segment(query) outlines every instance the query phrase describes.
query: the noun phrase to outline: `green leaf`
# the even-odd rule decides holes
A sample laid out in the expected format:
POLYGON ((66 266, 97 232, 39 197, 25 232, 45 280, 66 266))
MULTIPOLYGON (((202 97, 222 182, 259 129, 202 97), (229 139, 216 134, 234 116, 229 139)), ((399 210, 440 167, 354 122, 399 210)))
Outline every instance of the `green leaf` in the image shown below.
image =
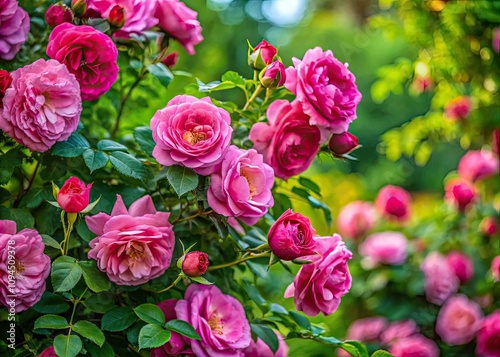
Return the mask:
POLYGON ((148 155, 152 156, 152 153, 155 146, 156 145, 153 139, 152 135, 152 131, 150 127, 145 126, 141 127, 136 127, 133 134, 135 139, 143 151, 147 153, 148 155))
POLYGON ((64 317, 56 315, 43 315, 36 320, 34 324, 34 329, 64 329, 69 328, 69 325, 67 321, 64 317))
POLYGON ((48 314, 60 314, 66 312, 69 308, 67 301, 62 297, 49 291, 45 291, 42 296, 40 300, 31 308, 39 313, 48 314))
POLYGON ((269 327, 265 325, 251 324, 250 325, 252 332, 256 334, 263 342, 267 344, 273 353, 274 354, 276 353, 279 347, 279 341, 277 336, 275 332, 269 327))
POLYGON ((89 242, 96 236, 94 233, 89 230, 84 220, 80 219, 81 220, 78 220, 74 226, 78 234, 84 241, 89 242))
POLYGON ((128 151, 127 147, 119 143, 112 140, 111 140, 106 139, 102 140, 97 143, 97 147, 99 150, 106 151, 123 151, 127 152, 128 151))
POLYGON ((201 340, 200 336, 198 334, 194 328, 193 326, 186 322, 181 320, 169 320, 165 325, 166 328, 172 331, 174 331, 191 339, 201 340))
POLYGON ((321 197, 320 188, 316 183, 309 179, 305 177, 299 177, 299 183, 304 187, 315 193, 321 197))
POLYGON ((102 196, 98 196, 100 197, 98 198, 87 206, 84 210, 81 211, 82 214, 86 214, 92 211, 99 202, 102 196))
POLYGON ((169 85, 173 79, 173 75, 169 68, 162 63, 158 63, 154 64, 150 64, 147 69, 149 73, 156 77, 165 88, 168 88, 169 85))
POLYGON ((0 185, 7 184, 12 176, 14 169, 22 164, 22 158, 20 150, 16 149, 11 149, 6 153, 0 156, 0 185))
POLYGON ((103 293, 98 293, 90 295, 87 299, 82 302, 86 307, 92 311, 102 314, 104 314, 114 308, 116 308, 115 302, 113 294, 106 292, 101 292, 103 293))
POLYGON ((76 157, 81 155, 86 150, 90 148, 90 146, 88 142, 83 136, 76 132, 74 132, 68 139, 67 141, 63 142, 59 142, 52 146, 51 151, 52 155, 64 157, 76 157))
POLYGON ((148 324, 143 327, 140 331, 139 336, 139 349, 160 347, 169 341, 171 337, 171 332, 157 325, 152 324, 148 324))
POLYGON ((265 305, 266 301, 262 296, 255 286, 245 279, 242 280, 243 285, 242 283, 243 288, 250 298, 253 301, 259 305, 265 305))
POLYGON ((227 81, 222 82, 218 81, 214 81, 206 84, 201 81, 197 78, 198 90, 198 91, 202 92, 206 92, 217 91, 235 88, 236 86, 233 82, 227 81))
POLYGON ((140 180, 144 181, 146 177, 146 173, 144 168, 141 162, 131 155, 120 151, 115 151, 110 153, 110 160, 113 165, 121 174, 140 180))
POLYGON ((24 208, 8 208, 4 206, 0 206, 0 217, 5 220, 12 220, 16 222, 17 232, 25 228, 33 228, 35 221, 31 213, 28 209, 24 208))
POLYGON ((105 342, 104 343, 101 348, 95 344, 88 344, 86 347, 87 351, 89 352, 92 357, 115 357, 115 353, 112 347, 109 343, 105 342))
POLYGON ((85 282, 91 291, 97 292, 107 291, 111 288, 111 284, 108 277, 101 271, 97 267, 96 261, 79 261, 78 264, 81 268, 85 282))
POLYGON ((135 313, 133 309, 129 307, 119 307, 108 311, 102 317, 101 324, 102 330, 114 332, 118 331, 122 331, 129 327, 135 322, 137 318, 135 313))
POLYGON ((199 180, 198 176, 192 169, 180 166, 174 165, 176 166, 170 166, 167 172, 167 179, 170 184, 179 197, 188 192, 195 189, 197 187, 199 180))
POLYGON ((101 151, 95 151, 91 149, 86 149, 83 153, 83 158, 86 165, 89 169, 91 173, 94 171, 104 167, 107 163, 109 160, 109 158, 107 154, 101 151))
POLYGON ((59 335, 54 338, 54 349, 56 353, 60 357, 74 357, 78 355, 82 348, 82 341, 78 336, 74 335, 59 335))
POLYGON ((21 200, 19 207, 25 207, 29 209, 32 209, 37 207, 45 201, 48 200, 53 199, 52 191, 51 187, 43 187, 41 188, 32 188, 27 195, 24 196, 21 200))
POLYGON ((307 329, 310 329, 311 324, 307 317, 304 316, 294 311, 289 311, 289 313, 293 320, 300 326, 307 329))
POLYGON ((341 344, 340 347, 346 351, 352 355, 350 356, 359 357, 369 357, 369 355, 367 349, 365 345, 357 341, 352 340, 354 341, 346 341, 341 344))
POLYGON ((332 217, 330 208, 325 203, 318 200, 312 196, 308 196, 307 198, 310 204, 313 208, 318 208, 322 209, 323 213, 324 213, 325 219, 328 225, 331 226, 332 222, 332 217))
POLYGON ((320 340, 324 343, 330 344, 331 345, 338 346, 342 344, 342 341, 339 340, 333 337, 325 336, 317 336, 316 338, 320 340))
POLYGON ((227 72, 223 74, 221 78, 223 82, 228 81, 238 85, 245 85, 245 81, 240 74, 234 71, 227 71, 227 72))
POLYGON ((191 280, 196 282, 200 284, 207 285, 212 285, 215 283, 208 281, 208 280, 201 276, 199 277, 190 277, 191 280))
POLYGON ((147 324, 143 321, 138 321, 140 322, 135 323, 132 327, 128 328, 126 333, 128 341, 133 345, 136 346, 138 345, 138 341, 140 330, 147 324))
POLYGON ((269 307, 272 312, 287 315, 289 315, 288 311, 282 306, 276 303, 271 303, 270 302, 269 307))
POLYGON ((60 248, 60 243, 58 242, 53 238, 48 235, 44 234, 41 234, 42 240, 45 246, 47 246, 52 247, 59 250, 60 248))
POLYGON ((88 321, 82 320, 76 322, 73 326, 73 331, 90 340, 96 344, 100 347, 102 347, 105 340, 105 337, 102 331, 94 324, 88 321))
POLYGON ((207 217, 213 222, 219 236, 223 239, 227 237, 229 233, 227 221, 222 215, 216 214, 211 214, 207 217))
POLYGON ((60 256, 53 262, 51 272, 51 277, 53 286, 55 292, 60 292, 67 291, 71 289, 77 284, 80 279, 82 275, 82 270, 78 264, 75 258, 67 256, 60 256))
POLYGON ((370 356, 373 357, 395 357, 387 351, 385 350, 377 350, 370 356))
POLYGON ((146 303, 136 307, 134 310, 137 316, 142 320, 150 324, 156 324, 162 326, 165 324, 165 316, 161 309, 156 305, 150 303, 146 303))

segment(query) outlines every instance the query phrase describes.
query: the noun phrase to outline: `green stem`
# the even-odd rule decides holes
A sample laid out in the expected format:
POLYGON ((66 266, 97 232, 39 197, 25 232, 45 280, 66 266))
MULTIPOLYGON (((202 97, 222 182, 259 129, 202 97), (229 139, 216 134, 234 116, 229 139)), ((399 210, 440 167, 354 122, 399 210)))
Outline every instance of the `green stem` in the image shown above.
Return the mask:
POLYGON ((227 263, 213 266, 209 266, 207 270, 211 271, 228 267, 233 266, 239 264, 248 260, 271 256, 269 251, 266 251, 261 253, 256 254, 252 253, 249 255, 245 257, 243 257, 232 262, 227 263))
POLYGON ((73 325, 73 321, 77 306, 87 291, 88 290, 88 286, 83 292, 77 299, 73 301, 73 308, 72 313, 70 319, 69 325, 68 340, 72 330, 73 325))
POLYGON ((176 279, 175 279, 173 283, 166 288, 159 291, 156 291, 156 293, 162 293, 166 291, 167 291, 173 287, 182 279, 182 275, 178 275, 176 279))
POLYGON ((263 88, 263 87, 260 83, 256 88, 254 93, 252 95, 247 101, 245 104, 245 105, 242 110, 247 110, 250 105, 257 97, 263 88))

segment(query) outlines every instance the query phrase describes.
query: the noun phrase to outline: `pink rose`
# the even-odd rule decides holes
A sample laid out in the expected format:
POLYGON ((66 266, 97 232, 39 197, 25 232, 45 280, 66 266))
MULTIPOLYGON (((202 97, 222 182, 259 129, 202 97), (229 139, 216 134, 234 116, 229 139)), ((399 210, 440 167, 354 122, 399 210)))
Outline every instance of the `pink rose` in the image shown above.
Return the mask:
POLYGON ((356 117, 356 108, 361 99, 361 94, 358 90, 355 83, 355 76, 348 70, 347 65, 336 59, 330 50, 324 51, 319 47, 307 51, 304 56, 303 61, 293 57, 294 66, 286 69, 287 79, 284 86, 294 93, 301 104, 305 113, 311 117, 310 123, 324 129, 324 133, 332 132, 339 134, 347 131, 349 125, 356 117))
POLYGON ((492 313, 484 318, 480 326, 480 328, 477 334, 477 339, 476 354, 480 357, 500 357, 500 309, 497 309, 492 313))
POLYGON ((208 203, 214 211, 227 217, 237 217, 243 222, 249 225, 253 225, 263 216, 267 213, 269 207, 273 207, 274 201, 271 191, 274 183, 274 178, 273 169, 268 165, 263 162, 263 157, 254 150, 245 150, 232 145, 227 151, 222 162, 221 170, 211 175, 211 180, 207 195, 208 203))
POLYGON ((60 24, 65 22, 72 23, 73 19, 73 14, 70 8, 65 5, 61 3, 57 3, 59 4, 54 4, 50 5, 45 14, 45 19, 49 27, 53 28, 60 24))
POLYGON ((395 343, 399 339, 409 337, 414 335, 418 333, 418 328, 414 320, 409 319, 407 320, 399 321, 390 323, 382 332, 380 336, 380 341, 385 345, 389 346, 395 343))
POLYGON ((379 342, 379 338, 381 334, 386 328, 388 324, 387 320, 383 317, 367 317, 369 318, 364 318, 353 321, 349 327, 346 334, 346 339, 351 340, 357 340, 363 342, 373 342, 371 343, 379 342))
POLYGON ((0 119, 1 117, 1 110, 3 107, 3 99, 7 89, 9 88, 12 82, 12 78, 9 72, 5 70, 1 69, 0 70, 0 119))
POLYGON ((240 302, 231 296, 223 294, 215 285, 210 286, 195 284, 190 284, 186 290, 184 300, 179 300, 175 307, 176 314, 178 319, 188 322, 193 326, 201 338, 201 340, 189 340, 194 354, 198 357, 209 357, 213 356, 226 357, 238 357, 242 356, 242 351, 250 345, 251 339, 250 326, 246 317, 243 307, 240 302))
POLYGON ((328 146, 333 155, 337 157, 342 157, 343 155, 348 154, 358 147, 358 138, 349 132, 345 132, 340 134, 333 134, 329 142, 328 146))
POLYGON ((407 257, 408 249, 408 243, 406 237, 402 234, 398 232, 392 232, 388 231, 373 234, 367 237, 365 241, 359 245, 359 252, 369 263, 369 265, 387 264, 392 265, 400 265, 404 263, 407 257))
POLYGON ((442 307, 437 317, 436 328, 436 332, 447 345, 462 345, 472 341, 482 322, 483 316, 480 306, 463 295, 455 295, 448 300, 442 307))
POLYGON ((492 46, 493 50, 497 53, 500 53, 500 27, 497 27, 492 30, 492 46))
POLYGON ((50 272, 50 258, 44 254, 44 250, 45 246, 39 233, 35 230, 26 228, 16 233, 16 222, 8 220, 0 220, 0 304, 6 306, 10 313, 23 311, 36 304, 40 299, 46 287, 45 279, 47 278, 50 272))
POLYGON ((292 284, 289 285, 285 292, 285 298, 293 297, 297 310, 301 311, 310 316, 314 316, 321 312, 325 315, 332 314, 339 306, 341 297, 347 293, 351 287, 352 279, 348 268, 347 261, 352 258, 352 254, 348 249, 339 235, 336 234, 331 237, 320 237, 316 238, 316 250, 318 254, 305 258, 313 263, 306 264, 301 267, 292 284))
POLYGON ((445 186, 445 193, 444 200, 450 204, 458 209, 458 211, 463 212, 467 211, 477 198, 477 191, 475 187, 468 181, 462 178, 458 177, 449 180, 445 186))
POLYGON ((379 212, 385 217, 399 221, 407 221, 410 217, 411 196, 406 190, 400 187, 391 185, 387 185, 380 190, 375 201, 375 205, 379 212))
POLYGON ((39 59, 33 63, 12 72, 12 83, 5 93, 3 100, 3 111, 0 111, 0 128, 19 143, 26 146, 32 151, 45 152, 57 142, 67 140, 76 129, 78 125, 82 108, 79 85, 75 78, 64 65, 54 60, 39 59))
POLYGON ((470 150, 461 159, 458 165, 458 172, 461 177, 472 182, 484 179, 493 176, 499 172, 499 159, 490 151, 485 150, 477 151, 470 150))
POLYGON ((57 201, 62 210, 68 213, 78 213, 84 210, 88 206, 90 199, 90 192, 92 184, 85 185, 85 183, 76 177, 70 177, 63 185, 59 191, 57 195, 57 201))
POLYGON ((398 339, 394 344, 388 351, 395 357, 439 357, 439 350, 435 342, 419 334, 417 334, 412 336, 404 338, 398 339))
POLYGON ((275 331, 274 331, 277 336, 279 341, 279 345, 278 349, 275 354, 271 350, 269 346, 258 337, 256 341, 251 340, 250 346, 246 348, 243 352, 243 357, 288 357, 288 347, 281 334, 275 331))
POLYGON ((469 115, 471 111, 471 102, 470 98, 465 96, 461 96, 453 99, 448 102, 445 107, 445 112, 444 114, 446 118, 455 121, 466 119, 469 115))
POLYGON ((182 263, 182 270, 187 276, 192 277, 199 277, 205 273, 209 265, 208 255, 206 253, 197 251, 193 251, 186 254, 182 263))
POLYGON ((53 346, 51 346, 42 351, 42 353, 38 356, 41 357, 58 357, 57 354, 56 354, 53 346))
POLYGON ((268 124, 262 122, 254 124, 251 129, 249 135, 249 139, 254 142, 254 148, 264 156, 264 161, 273 168, 276 176, 285 180, 301 173, 308 169, 319 150, 320 133, 317 127, 309 125, 309 116, 303 113, 300 105, 297 101, 290 103, 285 100, 276 100, 269 107, 267 111, 268 124))
POLYGON ((442 305, 450 296, 456 292, 459 286, 459 280, 445 258, 439 252, 431 252, 424 260, 420 267, 424 274, 425 278, 425 285, 424 285, 427 301, 437 305, 442 305))
POLYGON ((346 236, 354 239, 358 239, 372 229, 375 223, 376 215, 374 208, 371 203, 362 201, 354 201, 343 207, 340 212, 337 219, 337 226, 342 236, 346 236))
POLYGON ((464 283, 471 279, 474 273, 474 268, 472 259, 466 255, 457 251, 453 251, 448 254, 446 258, 448 263, 459 279, 461 283, 464 283))
POLYGON ((495 281, 500 281, 500 256, 496 256, 492 261, 490 270, 495 281))
POLYGON ((170 213, 164 212, 157 212, 150 196, 142 197, 130 205, 128 211, 120 195, 118 195, 110 216, 102 212, 91 217, 86 215, 85 219, 89 229, 98 236, 89 243, 91 249, 88 254, 89 258, 95 259, 100 270, 106 273, 111 281, 119 285, 140 285, 163 274, 170 265, 175 241, 172 226, 168 221, 170 213))
POLYGON ((17 0, 4 0, 0 2, 0 59, 7 60, 12 60, 19 51, 22 45, 27 39, 30 28, 30 19, 28 13, 20 7, 17 0))
POLYGON ((263 40, 254 48, 250 47, 248 59, 249 66, 256 70, 261 70, 272 63, 278 58, 277 53, 277 49, 273 45, 269 43, 265 40, 263 40))
POLYGON ((272 252, 279 258, 285 260, 292 260, 304 256, 314 254, 315 242, 314 238, 315 232, 308 218, 299 213, 294 213, 291 209, 287 209, 276 221, 271 227, 268 234, 268 242, 272 252))
POLYGON ((112 40, 106 35, 90 26, 84 25, 77 26, 67 23, 63 23, 54 28, 49 37, 48 44, 46 52, 49 57, 57 60, 66 65, 70 72, 74 74, 80 86, 82 100, 95 100, 108 91, 117 78, 119 69, 117 63, 118 50, 112 40))
POLYGON ((170 36, 180 42, 182 45, 191 56, 195 54, 194 46, 200 43, 203 39, 201 32, 202 28, 197 20, 197 12, 189 8, 183 3, 178 0, 157 0, 154 16, 158 19, 160 28, 167 32, 170 36))
POLYGON ((482 234, 488 237, 492 237, 500 233, 500 226, 496 218, 492 216, 488 216, 484 218, 483 219, 480 224, 479 229, 482 234))
POLYGON ((267 67, 260 72, 259 77, 260 83, 266 88, 275 88, 281 86, 285 83, 286 77, 285 67, 284 67, 283 63, 279 61, 275 61, 267 66, 267 67))
POLYGON ((160 164, 167 166, 180 165, 194 169, 199 175, 208 175, 220 169, 220 164, 230 144, 232 131, 230 117, 227 111, 212 104, 209 97, 200 99, 187 95, 179 95, 170 100, 165 108, 157 111, 151 120, 152 135, 156 145, 153 151, 153 155, 160 164))

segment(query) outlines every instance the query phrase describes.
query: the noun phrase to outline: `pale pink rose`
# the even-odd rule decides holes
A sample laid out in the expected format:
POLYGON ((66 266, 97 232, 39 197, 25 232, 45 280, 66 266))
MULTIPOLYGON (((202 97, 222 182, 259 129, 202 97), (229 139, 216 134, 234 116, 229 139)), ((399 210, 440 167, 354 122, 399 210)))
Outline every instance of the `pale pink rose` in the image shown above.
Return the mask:
POLYGON ((406 320, 400 321, 390 323, 382 332, 380 336, 380 340, 383 344, 388 346, 393 344, 399 339, 408 337, 414 335, 418 333, 418 329, 417 325, 414 320, 410 319, 406 320))
POLYGON ((385 217, 399 221, 407 221, 410 217, 411 196, 406 190, 400 187, 391 185, 387 185, 382 188, 377 195, 375 202, 375 205, 379 212, 385 217))
POLYGON ((118 50, 112 40, 106 35, 90 26, 86 25, 75 26, 69 23, 62 23, 54 28, 49 37, 48 44, 46 52, 49 57, 57 60, 66 65, 69 71, 74 74, 80 86, 82 100, 95 100, 108 91, 117 78, 119 69, 117 63, 118 50))
POLYGON ((218 287, 198 284, 190 284, 185 293, 184 300, 179 300, 174 308, 178 319, 185 321, 191 324, 200 336, 201 341, 190 339, 189 341, 193 353, 198 357, 210 357, 214 356, 223 357, 241 357, 243 354, 243 350, 249 346, 251 342, 250 326, 246 317, 243 307, 239 301, 232 296, 223 294, 218 287))
POLYGON ((497 174, 499 171, 499 159, 490 151, 484 150, 478 151, 470 150, 460 160, 458 166, 458 174, 465 179, 473 182, 487 178, 497 174))
POLYGON ((278 332, 274 331, 278 338, 279 342, 279 346, 277 352, 273 353, 268 345, 259 338, 255 341, 251 340, 250 346, 246 348, 243 352, 243 357, 288 357, 288 347, 282 335, 278 332))
POLYGON ((19 51, 22 45, 27 39, 30 28, 30 19, 28 13, 20 7, 17 0, 2 0, 0 3, 0 59, 7 60, 12 60, 19 51))
POLYGON ((367 261, 371 265, 385 264, 394 265, 400 265, 404 263, 407 257, 408 251, 408 243, 406 237, 401 233, 388 231, 373 234, 367 237, 365 241, 359 245, 359 252, 367 261))
POLYGON ((436 332, 447 345, 462 345, 470 342, 475 336, 482 322, 483 316, 480 306, 463 295, 455 295, 446 301, 439 312, 436 323, 436 332))
POLYGON ((404 338, 398 339, 394 344, 388 351, 395 357, 439 357, 439 350, 435 342, 419 334, 417 334, 412 336, 404 338))
POLYGON ((453 99, 448 102, 445 107, 445 112, 444 114, 446 118, 455 121, 466 119, 469 115, 471 111, 471 102, 470 98, 465 96, 461 96, 453 99))
POLYGON ((459 280, 443 255, 437 252, 431 252, 424 260, 420 267, 424 274, 425 278, 425 285, 424 285, 427 301, 437 305, 442 305, 450 296, 456 292, 459 286, 459 280))
POLYGON ((303 113, 300 103, 295 101, 291 103, 285 100, 276 100, 269 107, 267 111, 268 123, 259 122, 253 125, 249 134, 249 139, 254 142, 254 148, 264 156, 264 161, 273 168, 276 176, 285 180, 301 173, 308 169, 319 150, 320 133, 318 128, 309 124, 309 116, 303 113))
POLYGON ((274 182, 273 168, 263 162, 263 157, 254 150, 245 150, 232 145, 227 151, 222 162, 221 170, 211 175, 211 180, 207 195, 208 203, 215 212, 227 217, 235 217, 249 225, 253 225, 263 216, 267 213, 268 209, 273 206, 274 200, 271 192, 274 182))
POLYGON ((352 322, 349 327, 346 334, 346 339, 351 340, 357 340, 363 342, 368 342, 375 343, 379 342, 380 336, 387 327, 388 323, 384 317, 369 317, 367 318, 359 319, 352 322))
POLYGON ((9 312, 21 312, 36 304, 41 298, 46 286, 45 280, 48 276, 50 272, 50 258, 44 254, 44 250, 45 246, 39 233, 35 230, 26 228, 16 233, 16 222, 8 220, 0 220, 0 304, 6 306, 9 312))
POLYGON ((453 251, 448 254, 446 258, 448 263, 452 269, 455 273, 455 275, 459 278, 461 283, 464 283, 471 279, 474 273, 474 268, 472 259, 466 255, 457 251, 453 251))
POLYGON ((88 254, 89 258, 95 259, 100 270, 106 273, 111 281, 119 285, 140 285, 163 274, 170 265, 175 241, 172 226, 168 221, 170 213, 166 212, 157 212, 150 196, 144 196, 137 200, 127 209, 120 195, 118 195, 110 216, 102 212, 93 216, 86 216, 85 219, 89 229, 98 236, 89 243, 91 249, 88 254))
POLYGON ((340 212, 337 219, 337 226, 342 236, 358 239, 364 235, 372 229, 375 223, 376 213, 371 203, 362 201, 354 201, 343 207, 340 212))
POLYGON ((482 322, 479 330, 477 334, 476 344, 476 352, 477 356, 482 357, 500 357, 500 309, 497 309, 492 313, 484 318, 482 322))
POLYGON ((76 129, 78 125, 82 108, 79 85, 75 78, 64 65, 55 60, 49 60, 39 59, 33 63, 12 72, 12 83, 5 93, 3 100, 3 111, 0 109, 0 129, 19 143, 26 146, 32 151, 45 152, 57 142, 67 140, 76 129))
POLYGON ((494 280, 496 281, 500 281, 500 256, 495 256, 497 257, 493 258, 490 269, 494 280))
POLYGON ((285 298, 293 297, 297 310, 301 311, 310 316, 314 316, 321 312, 325 315, 329 315, 336 311, 340 303, 340 299, 349 291, 352 283, 352 278, 348 268, 347 261, 352 258, 352 253, 348 249, 340 236, 336 234, 331 237, 316 237, 316 249, 317 255, 302 258, 313 262, 306 264, 301 267, 292 284, 289 285, 285 292, 285 298))
POLYGON ((166 166, 179 165, 194 169, 199 175, 208 175, 220 169, 220 164, 230 144, 232 131, 230 115, 227 111, 212 104, 209 96, 201 99, 187 95, 178 95, 168 102, 165 108, 157 111, 151 120, 152 137, 156 144, 152 154, 159 163, 166 166))
POLYGON ((356 117, 356 108, 361 99, 361 94, 358 90, 355 83, 355 76, 348 70, 347 65, 336 59, 330 50, 324 51, 319 47, 307 51, 302 60, 293 57, 294 67, 287 68, 286 73, 287 77, 285 87, 294 93, 301 104, 305 113, 311 117, 310 124, 316 125, 323 129, 324 142, 330 132, 339 134, 347 131, 349 125, 356 117))
POLYGON ((203 39, 201 32, 202 29, 198 20, 197 19, 197 12, 189 8, 183 3, 178 0, 156 0, 156 8, 154 16, 159 20, 159 27, 168 33, 173 38, 180 42, 189 54, 192 55, 195 53, 194 46, 200 43, 203 39))
POLYGON ((466 212, 474 203, 477 200, 478 196, 477 190, 472 183, 460 177, 455 177, 446 182, 445 187, 445 193, 444 200, 461 212, 466 212))

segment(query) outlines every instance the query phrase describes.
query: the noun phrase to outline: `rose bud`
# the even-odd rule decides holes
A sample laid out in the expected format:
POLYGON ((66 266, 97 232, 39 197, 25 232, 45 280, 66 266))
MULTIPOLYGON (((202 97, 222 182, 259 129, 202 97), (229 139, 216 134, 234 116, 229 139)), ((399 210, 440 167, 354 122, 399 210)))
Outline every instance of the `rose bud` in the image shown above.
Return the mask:
POLYGON ((115 5, 111 10, 109 13, 108 20, 109 24, 114 28, 118 29, 123 27, 125 23, 125 11, 123 6, 119 5, 115 5))
POLYGON ((53 346, 51 346, 42 351, 42 353, 38 356, 41 357, 57 357, 57 354, 56 354, 53 346))
POLYGON ((5 94, 6 91, 11 84, 12 82, 12 78, 9 72, 5 70, 0 69, 0 108, 4 107, 3 106, 3 98, 5 94))
POLYGON ((195 252, 190 252, 185 255, 182 264, 182 270, 184 274, 190 277, 199 277, 205 273, 209 265, 208 255, 206 253, 198 251, 193 251, 195 252))
POLYGON ((255 48, 249 48, 248 62, 249 66, 256 70, 263 70, 266 66, 271 64, 276 58, 277 53, 277 49, 272 45, 263 39, 255 48))
POLYGON ((72 4, 71 7, 73 11, 75 17, 79 17, 83 15, 87 12, 88 4, 88 0, 72 0, 72 4))
POLYGON ((279 61, 275 61, 266 67, 261 71, 259 75, 260 83, 266 88, 275 88, 281 86, 285 83, 286 79, 285 67, 284 67, 283 63, 279 61))
POLYGON ((161 62, 166 66, 171 69, 172 68, 175 66, 178 60, 179 55, 178 52, 175 52, 168 54, 161 62))
POLYGON ((499 280, 500 282, 500 256, 496 256, 492 261, 491 266, 491 272, 494 280, 498 282, 499 280))
POLYGON ((329 148, 333 155, 337 157, 342 157, 342 155, 351 153, 358 145, 358 138, 349 132, 345 132, 341 134, 333 134, 329 142, 329 148))
POLYGON ((462 253, 457 251, 453 251, 448 254, 446 258, 449 265, 461 282, 464 283, 472 278, 474 271, 473 262, 470 257, 462 253))
POLYGON ((488 216, 483 219, 480 224, 479 227, 480 232, 484 235, 488 237, 492 237, 500 233, 500 228, 498 223, 495 217, 491 216, 488 216))
POLYGON ((446 118, 455 121, 466 119, 469 115, 471 111, 471 102, 470 98, 465 96, 461 96, 453 99, 448 102, 445 107, 445 112, 444 114, 446 118))
POLYGON ((465 212, 473 202, 477 196, 477 192, 475 187, 470 183, 466 180, 461 178, 456 178, 449 180, 445 186, 445 195, 444 200, 457 207, 460 212, 465 212))
POLYGON ((45 19, 49 27, 53 28, 62 23, 67 22, 72 23, 73 19, 73 14, 70 8, 65 5, 63 3, 50 5, 45 14, 45 19))
POLYGON ((404 189, 397 186, 387 185, 380 190, 375 201, 375 205, 378 210, 383 216, 400 221, 405 221, 409 219, 410 213, 411 195, 404 189))
POLYGON ((90 192, 92 184, 85 186, 84 182, 75 177, 70 177, 63 185, 59 191, 57 197, 57 201, 60 206, 65 212, 70 213, 78 213, 82 211, 89 205, 90 197, 90 192))

